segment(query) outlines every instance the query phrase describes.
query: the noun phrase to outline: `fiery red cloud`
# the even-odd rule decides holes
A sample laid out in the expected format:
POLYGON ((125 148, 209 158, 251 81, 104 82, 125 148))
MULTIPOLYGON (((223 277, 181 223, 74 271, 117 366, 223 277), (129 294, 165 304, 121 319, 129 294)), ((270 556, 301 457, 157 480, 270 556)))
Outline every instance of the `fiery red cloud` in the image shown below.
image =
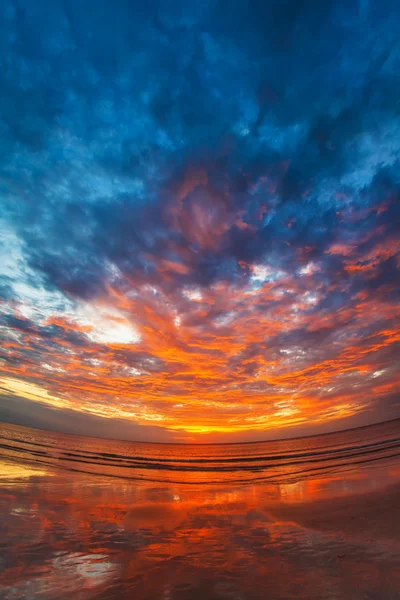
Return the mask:
MULTIPOLYGON (((108 418, 128 419, 142 425, 155 424, 167 429, 186 433, 238 434, 253 432, 259 435, 293 426, 329 423, 332 429, 340 425, 340 420, 361 414, 373 413, 380 402, 398 389, 399 375, 392 358, 400 341, 400 305, 391 295, 394 286, 388 282, 381 290, 357 289, 338 311, 326 303, 332 294, 343 292, 348 285, 347 276, 361 273, 365 281, 374 276, 388 259, 399 260, 399 246, 394 238, 386 237, 364 250, 365 236, 348 243, 336 242, 329 245, 319 259, 307 262, 307 248, 297 248, 298 261, 288 267, 238 261, 236 279, 192 284, 177 281, 176 276, 192 274, 200 252, 224 243, 224 233, 237 226, 229 213, 205 188, 206 176, 202 174, 183 180, 176 204, 175 225, 190 244, 172 245, 175 259, 155 255, 145 257, 152 268, 151 275, 139 277, 114 270, 104 284, 102 293, 85 301, 76 302, 73 312, 49 310, 36 315, 34 305, 14 303, 3 351, 8 358, 3 373, 2 394, 11 393, 45 404, 108 418), (340 257, 344 276, 336 281, 326 278, 324 261, 329 256, 340 257), (190 201, 189 212, 183 217, 183 202, 190 201), (51 337, 51 352, 46 346, 51 337)), ((375 214, 383 211, 380 205, 375 207, 375 214)), ((367 237, 377 236, 372 230, 367 237)))
POLYGON ((0 420, 90 434, 157 440, 223 441, 296 435, 366 424, 399 416, 400 206, 400 141, 398 55, 399 12, 393 3, 284 2, 233 3, 228 15, 223 3, 147 3, 138 12, 136 3, 101 4, 96 20, 82 3, 40 3, 29 11, 8 0, 0 15, 5 65, 0 106, 0 336, 0 420))

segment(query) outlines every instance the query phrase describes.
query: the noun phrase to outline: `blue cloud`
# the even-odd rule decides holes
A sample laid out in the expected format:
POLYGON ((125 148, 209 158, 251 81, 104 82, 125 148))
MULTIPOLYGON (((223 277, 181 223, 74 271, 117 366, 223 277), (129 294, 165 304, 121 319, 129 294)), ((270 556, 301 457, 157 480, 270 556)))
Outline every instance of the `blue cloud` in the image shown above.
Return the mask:
MULTIPOLYGON (((352 308, 364 292, 383 304, 398 297, 400 264, 397 252, 387 250, 399 237, 400 81, 398 75, 400 14, 395 0, 272 0, 192 3, 183 1, 142 3, 101 0, 94 7, 76 0, 4 0, 0 13, 0 88, 0 199, 5 237, 1 256, 8 261, 0 288, 9 312, 4 328, 38 334, 50 344, 54 336, 79 345, 81 338, 47 325, 39 331, 36 324, 13 314, 13 302, 36 289, 39 305, 47 293, 61 306, 104 296, 111 284, 124 293, 127 281, 155 286, 169 297, 184 286, 208 286, 223 281, 253 284, 255 264, 291 274, 305 294, 309 291, 298 271, 314 263, 319 267, 311 276, 320 298, 306 309, 311 316, 352 308)), ((323 343, 321 339, 304 330, 297 334, 306 344, 323 343)), ((248 349, 251 354, 261 353, 259 346, 248 349)), ((216 309, 211 318, 225 318, 216 309)), ((266 310, 268 302, 260 302, 259 310, 266 310)))

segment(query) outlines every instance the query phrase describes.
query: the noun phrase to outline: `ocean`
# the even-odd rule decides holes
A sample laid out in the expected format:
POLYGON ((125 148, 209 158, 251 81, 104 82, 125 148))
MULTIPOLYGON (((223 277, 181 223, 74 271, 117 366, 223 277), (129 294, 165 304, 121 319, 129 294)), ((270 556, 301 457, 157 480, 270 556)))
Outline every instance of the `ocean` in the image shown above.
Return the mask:
POLYGON ((0 423, 0 598, 7 600, 67 600, 112 599, 213 600, 304 599, 319 600, 400 600, 400 420, 327 435, 259 443, 205 445, 133 443, 60 434, 0 423))
POLYGON ((11 460, 15 459, 47 467, 134 480, 163 481, 193 483, 245 483, 263 481, 279 483, 291 481, 310 476, 336 472, 383 459, 396 458, 400 453, 400 419, 375 425, 323 435, 275 441, 237 444, 177 444, 137 443, 62 434, 5 424, 0 425, 0 455, 11 460))

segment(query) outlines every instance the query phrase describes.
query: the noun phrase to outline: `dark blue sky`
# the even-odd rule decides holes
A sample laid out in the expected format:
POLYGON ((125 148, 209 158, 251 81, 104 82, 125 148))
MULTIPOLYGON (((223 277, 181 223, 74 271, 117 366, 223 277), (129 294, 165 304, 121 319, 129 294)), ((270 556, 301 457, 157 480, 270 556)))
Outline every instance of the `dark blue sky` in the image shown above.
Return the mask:
POLYGON ((0 418, 36 425, 65 429, 118 436, 122 422, 128 436, 149 439, 248 439, 332 429, 392 418, 400 414, 398 390, 400 255, 399 231, 400 83, 399 3, 389 0, 177 2, 3 0, 0 10, 0 42, 1 330, 2 335, 0 418))

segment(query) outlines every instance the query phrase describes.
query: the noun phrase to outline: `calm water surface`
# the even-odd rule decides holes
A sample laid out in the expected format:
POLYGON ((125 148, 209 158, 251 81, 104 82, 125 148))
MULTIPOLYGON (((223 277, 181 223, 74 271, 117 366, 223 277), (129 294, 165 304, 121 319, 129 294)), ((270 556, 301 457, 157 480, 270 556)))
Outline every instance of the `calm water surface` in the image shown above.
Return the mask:
POLYGON ((175 600, 198 599, 310 599, 387 600, 400 599, 400 421, 324 436, 285 441, 241 445, 185 446, 158 444, 138 444, 62 435, 0 423, 0 598, 11 599, 152 599, 175 600))

